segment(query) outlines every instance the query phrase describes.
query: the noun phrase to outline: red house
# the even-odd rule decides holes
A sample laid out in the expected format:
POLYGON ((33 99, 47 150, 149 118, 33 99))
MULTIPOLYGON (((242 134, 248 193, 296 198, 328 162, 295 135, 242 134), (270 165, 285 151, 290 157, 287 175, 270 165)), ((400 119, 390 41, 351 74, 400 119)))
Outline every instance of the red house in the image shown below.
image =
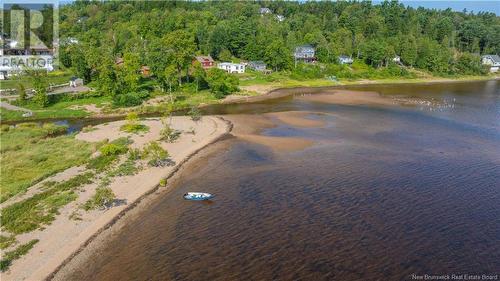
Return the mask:
POLYGON ((211 68, 215 66, 215 62, 211 56, 209 55, 207 56, 196 56, 194 61, 192 62, 196 61, 200 62, 203 68, 206 69, 211 68))

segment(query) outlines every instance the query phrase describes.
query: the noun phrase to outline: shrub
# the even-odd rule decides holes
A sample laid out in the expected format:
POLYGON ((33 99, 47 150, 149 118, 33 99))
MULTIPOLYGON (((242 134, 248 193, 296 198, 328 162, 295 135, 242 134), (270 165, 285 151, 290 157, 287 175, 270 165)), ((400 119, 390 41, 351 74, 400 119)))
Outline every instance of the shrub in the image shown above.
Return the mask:
POLYGON ((142 104, 143 100, 147 99, 149 96, 149 92, 147 91, 141 91, 139 92, 135 92, 122 94, 118 94, 113 97, 113 105, 119 107, 126 107, 137 106, 141 104, 142 104))
POLYGON ((46 138, 47 137, 52 137, 64 134, 67 132, 68 127, 66 126, 56 125, 52 123, 45 123, 42 127, 43 131, 44 130, 46 138))
POLYGON ((216 98, 222 98, 231 93, 236 92, 239 90, 238 86, 239 80, 236 76, 229 74, 222 70, 217 68, 211 68, 207 73, 207 81, 211 91, 216 98))
POLYGON ((163 166, 168 165, 170 156, 168 152, 160 146, 157 142, 153 141, 152 141, 144 148, 143 153, 143 157, 149 159, 148 164, 148 165, 156 167, 159 167, 163 166))
POLYGON ((133 133, 148 132, 150 128, 145 125, 138 123, 138 114, 135 112, 129 112, 126 119, 127 123, 121 126, 119 130, 124 131, 129 133, 133 133))
POLYGON ((119 107, 127 107, 136 106, 142 104, 142 99, 137 95, 133 93, 127 93, 125 94, 120 94, 113 97, 113 105, 119 107))
POLYGON ((192 106, 189 112, 188 113, 192 121, 197 122, 201 120, 202 116, 200 111, 196 106, 192 106))
POLYGON ((118 155, 126 153, 128 149, 127 146, 113 143, 109 143, 102 146, 99 150, 101 153, 101 154, 105 156, 118 155))
POLYGON ((163 187, 167 185, 167 180, 165 179, 161 179, 159 183, 159 185, 163 187))
POLYGON ((96 193, 84 204, 83 208, 88 211, 88 210, 100 208, 107 207, 111 204, 116 197, 111 188, 107 187, 100 187, 96 189, 96 193))
POLYGON ((161 130, 160 133, 160 139, 171 143, 178 139, 181 133, 181 132, 172 128, 167 124, 164 124, 164 126, 161 130))

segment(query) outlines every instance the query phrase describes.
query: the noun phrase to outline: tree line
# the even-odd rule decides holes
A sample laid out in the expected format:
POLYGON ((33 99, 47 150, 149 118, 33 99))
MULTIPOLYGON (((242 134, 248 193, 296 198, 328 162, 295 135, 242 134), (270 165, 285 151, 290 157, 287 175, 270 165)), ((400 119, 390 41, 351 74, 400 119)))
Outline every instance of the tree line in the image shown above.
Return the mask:
POLYGON ((368 1, 350 2, 230 1, 191 2, 179 1, 78 1, 61 7, 60 36, 76 38, 79 42, 60 46, 60 59, 64 67, 72 67, 87 82, 96 81, 102 91, 113 95, 141 91, 140 77, 137 72, 143 64, 149 66, 152 73, 165 88, 178 87, 193 78, 198 85, 212 82, 223 88, 234 87, 230 78, 219 72, 207 73, 199 69, 194 72, 192 62, 194 55, 209 54, 215 59, 224 60, 235 58, 247 60, 263 60, 275 71, 292 70, 294 66, 292 54, 295 47, 302 44, 310 44, 316 47, 318 62, 328 64, 337 64, 338 55, 346 55, 358 59, 375 68, 387 67, 396 55, 400 56, 402 64, 441 75, 458 74, 479 74, 483 72, 479 55, 500 53, 500 19, 495 14, 486 12, 474 13, 406 7, 397 1, 386 1, 376 5, 368 1), (273 13, 260 14, 261 7, 268 7, 273 13), (123 66, 117 67, 116 58, 123 58, 123 66))

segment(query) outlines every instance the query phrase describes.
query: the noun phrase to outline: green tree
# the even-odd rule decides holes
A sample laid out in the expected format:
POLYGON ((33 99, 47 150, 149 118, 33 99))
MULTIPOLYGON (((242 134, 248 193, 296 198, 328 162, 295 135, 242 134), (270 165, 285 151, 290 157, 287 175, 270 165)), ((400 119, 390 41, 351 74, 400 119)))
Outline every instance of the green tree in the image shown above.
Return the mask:
POLYGON ((166 35, 163 40, 168 52, 167 54, 172 64, 174 64, 176 68, 178 76, 178 81, 179 85, 182 85, 182 70, 189 67, 195 52, 196 47, 194 42, 194 38, 191 34, 184 30, 176 30, 166 35))
POLYGON ((211 91, 217 98, 222 98, 227 95, 234 92, 238 91, 238 87, 239 81, 237 77, 233 75, 229 74, 222 70, 217 68, 213 68, 208 71, 207 76, 207 81, 211 91))
POLYGON ((232 55, 230 51, 226 49, 222 49, 220 53, 219 54, 219 59, 222 61, 228 62, 232 60, 232 55))
POLYGON ((413 67, 416 61, 417 57, 417 44, 415 39, 413 36, 409 36, 404 39, 404 40, 401 45, 401 49, 400 56, 403 63, 410 66, 411 67, 413 67))
POLYGON ((276 71, 287 69, 290 69, 292 65, 292 55, 285 45, 283 41, 277 40, 272 43, 266 48, 265 55, 265 61, 270 67, 276 71))
POLYGON ((195 80, 196 86, 196 92, 198 92, 200 88, 201 83, 205 82, 206 77, 206 73, 202 66, 200 62, 196 61, 194 64, 193 69, 193 73, 192 73, 195 80))
POLYGON ((26 90, 23 84, 22 83, 18 83, 17 85, 17 89, 16 90, 19 96, 19 100, 20 104, 25 104, 27 100, 27 97, 26 90))
POLYGON ((47 107, 49 104, 49 100, 47 94, 47 88, 48 86, 46 77, 47 75, 46 71, 42 70, 32 70, 34 71, 29 71, 28 76, 32 77, 32 81, 34 93, 33 99, 32 99, 34 103, 41 107, 47 107))

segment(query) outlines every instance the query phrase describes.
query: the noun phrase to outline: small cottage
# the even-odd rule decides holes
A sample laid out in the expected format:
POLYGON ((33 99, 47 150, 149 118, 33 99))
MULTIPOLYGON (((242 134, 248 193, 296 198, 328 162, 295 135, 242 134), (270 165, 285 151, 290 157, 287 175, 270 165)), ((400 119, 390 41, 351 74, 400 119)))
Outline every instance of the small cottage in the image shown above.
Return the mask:
POLYGON ((353 59, 351 57, 344 55, 340 55, 338 58, 340 64, 351 64, 353 63, 353 59))
POLYGON ((215 66, 215 62, 211 56, 209 55, 207 56, 196 56, 194 62, 193 60, 193 64, 195 61, 201 62, 200 63, 204 69, 208 69, 213 67, 215 66))
POLYGON ((315 53, 315 49, 313 46, 309 45, 303 45, 295 48, 294 57, 296 63, 299 62, 312 63, 316 61, 315 53))
POLYGON ((262 61, 250 61, 248 65, 248 67, 257 71, 265 72, 266 70, 267 64, 262 61))
POLYGON ((218 68, 223 70, 229 73, 245 73, 245 65, 243 64, 228 62, 223 62, 218 64, 218 68))
POLYGON ((261 7, 263 8, 260 8, 260 14, 263 15, 268 14, 272 14, 272 12, 269 8, 265 7, 261 7))
POLYGON ((498 71, 500 67, 500 56, 496 55, 483 55, 481 58, 481 60, 482 64, 490 67, 490 72, 498 72, 498 71))

